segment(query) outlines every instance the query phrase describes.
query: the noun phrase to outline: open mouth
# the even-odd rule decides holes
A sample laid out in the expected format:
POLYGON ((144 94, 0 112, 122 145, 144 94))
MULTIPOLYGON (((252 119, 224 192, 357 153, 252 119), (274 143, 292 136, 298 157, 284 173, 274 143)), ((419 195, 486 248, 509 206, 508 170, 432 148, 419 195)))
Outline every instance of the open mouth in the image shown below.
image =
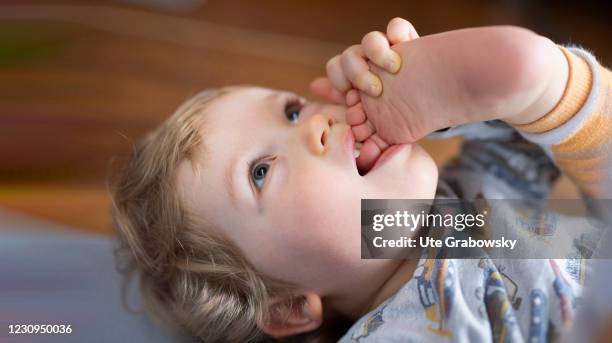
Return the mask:
MULTIPOLYGON (((366 176, 370 172, 379 167, 383 163, 390 158, 392 154, 394 154, 396 150, 402 146, 399 145, 392 145, 379 154, 373 162, 367 167, 358 167, 358 173, 362 176, 366 176)), ((357 159, 360 154, 361 143, 358 149, 357 146, 357 142, 354 154, 355 158, 355 163, 357 166, 357 159)))
POLYGON ((391 158, 405 147, 409 146, 409 144, 398 144, 392 145, 388 147, 378 155, 374 161, 368 167, 364 168, 363 167, 359 168, 357 165, 357 159, 361 154, 361 150, 364 144, 360 142, 355 142, 354 136, 350 128, 349 128, 345 138, 346 138, 346 144, 347 152, 350 153, 355 169, 360 176, 365 176, 372 171, 378 168, 387 161, 391 159, 391 158))
POLYGON ((361 153, 361 148, 362 150, 363 143, 359 142, 355 142, 354 136, 351 129, 349 128, 347 133, 345 137, 345 141, 347 150, 351 155, 353 163, 355 169, 359 175, 364 176, 373 169, 373 166, 375 166, 382 155, 377 158, 377 161, 374 162, 371 167, 367 168, 357 168, 357 160, 361 153))
POLYGON ((409 144, 398 144, 392 145, 388 147, 378 155, 374 161, 367 167, 357 167, 357 160, 361 153, 362 143, 355 142, 353 148, 353 152, 354 164, 357 171, 361 176, 365 176, 372 171, 378 168, 388 161, 396 154, 404 148, 409 146, 409 144))
POLYGON ((407 144, 396 144, 388 147, 383 151, 380 154, 376 159, 376 160, 373 165, 367 172, 369 172, 379 167, 398 153, 405 147, 406 147, 410 146, 407 144))

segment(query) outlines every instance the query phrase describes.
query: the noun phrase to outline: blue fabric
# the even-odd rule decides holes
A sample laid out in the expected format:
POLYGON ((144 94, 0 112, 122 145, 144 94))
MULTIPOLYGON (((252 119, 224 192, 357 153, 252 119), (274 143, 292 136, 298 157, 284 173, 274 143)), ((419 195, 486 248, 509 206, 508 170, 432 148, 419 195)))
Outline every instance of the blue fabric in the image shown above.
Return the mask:
MULTIPOLYGON (((142 314, 132 314, 123 307, 121 301, 121 275, 115 270, 112 252, 113 244, 109 237, 86 234, 55 225, 12 216, 0 211, 0 341, 5 342, 150 342, 156 343, 190 341, 175 334, 163 331, 142 314), (8 335, 8 324, 70 324, 73 330, 72 334, 57 335, 8 335)), ((136 284, 130 288, 129 305, 132 310, 142 310, 136 284)))

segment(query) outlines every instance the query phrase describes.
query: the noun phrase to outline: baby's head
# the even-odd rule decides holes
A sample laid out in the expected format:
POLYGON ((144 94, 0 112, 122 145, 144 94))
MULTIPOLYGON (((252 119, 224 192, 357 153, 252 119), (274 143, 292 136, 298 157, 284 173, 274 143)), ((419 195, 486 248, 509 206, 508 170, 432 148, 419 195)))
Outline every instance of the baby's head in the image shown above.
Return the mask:
POLYGON ((176 323, 207 342, 248 340, 260 336, 286 337, 315 330, 332 318, 355 320, 370 309, 373 298, 401 261, 360 259, 360 198, 407 198, 428 199, 433 198, 437 181, 437 168, 428 154, 417 144, 407 145, 364 176, 356 169, 352 133, 344 118, 346 107, 308 102, 292 93, 252 87, 233 87, 202 92, 185 103, 154 132, 137 145, 113 188, 113 216, 127 259, 140 274, 145 304, 164 321, 176 323))

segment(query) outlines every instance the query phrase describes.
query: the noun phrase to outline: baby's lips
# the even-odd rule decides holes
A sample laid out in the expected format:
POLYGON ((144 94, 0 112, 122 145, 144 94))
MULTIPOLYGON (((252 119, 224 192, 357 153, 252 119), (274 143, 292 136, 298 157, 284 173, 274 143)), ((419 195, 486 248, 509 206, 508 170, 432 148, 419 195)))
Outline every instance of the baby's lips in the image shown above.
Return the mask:
POLYGON ((396 144, 390 146, 382 151, 377 158, 374 164, 370 170, 371 171, 377 168, 383 164, 387 161, 389 161, 392 157, 393 156, 400 152, 400 151, 406 147, 410 148, 412 147, 408 144, 396 144))

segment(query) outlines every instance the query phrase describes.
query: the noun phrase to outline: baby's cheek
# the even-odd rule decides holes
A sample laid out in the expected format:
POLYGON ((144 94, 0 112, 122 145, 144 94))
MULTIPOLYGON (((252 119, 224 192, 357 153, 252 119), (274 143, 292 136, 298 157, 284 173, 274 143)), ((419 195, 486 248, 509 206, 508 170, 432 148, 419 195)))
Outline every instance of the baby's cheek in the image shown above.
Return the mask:
POLYGON ((338 258, 355 242, 359 242, 360 218, 360 197, 345 188, 347 182, 328 180, 324 183, 319 183, 317 187, 305 187, 300 190, 300 196, 296 198, 295 207, 302 209, 297 218, 298 225, 303 225, 304 240, 310 242, 321 252, 325 251, 330 255, 334 255, 334 259, 338 258))

